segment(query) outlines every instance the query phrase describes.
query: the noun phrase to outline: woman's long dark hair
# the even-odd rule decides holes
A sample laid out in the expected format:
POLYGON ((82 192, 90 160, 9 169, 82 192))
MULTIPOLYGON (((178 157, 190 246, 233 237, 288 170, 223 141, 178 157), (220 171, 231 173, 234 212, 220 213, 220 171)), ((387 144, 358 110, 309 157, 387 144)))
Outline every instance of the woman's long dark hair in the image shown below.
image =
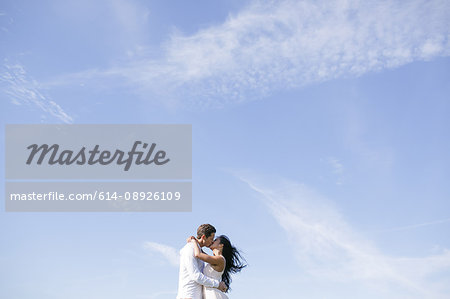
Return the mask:
POLYGON ((226 261, 224 272, 222 275, 222 281, 227 285, 228 289, 227 291, 230 290, 230 285, 232 280, 230 273, 236 273, 240 272, 243 268, 247 266, 243 261, 244 259, 241 255, 239 251, 232 245, 228 237, 224 235, 218 237, 220 244, 223 244, 222 254, 226 261))

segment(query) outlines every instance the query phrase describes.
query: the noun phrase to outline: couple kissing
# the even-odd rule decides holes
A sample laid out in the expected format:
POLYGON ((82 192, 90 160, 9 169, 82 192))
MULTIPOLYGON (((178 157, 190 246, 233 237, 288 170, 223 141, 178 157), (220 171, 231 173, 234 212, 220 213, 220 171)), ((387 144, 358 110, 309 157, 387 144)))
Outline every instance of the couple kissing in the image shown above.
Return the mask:
POLYGON ((231 274, 239 272, 246 266, 240 253, 231 243, 227 236, 223 235, 215 238, 216 229, 210 224, 201 224, 197 230, 197 237, 192 236, 187 239, 187 243, 180 251, 180 261, 179 278, 177 299, 229 299, 225 293, 228 292, 231 282, 231 274), (202 247, 209 247, 212 251, 214 255, 209 255, 202 251, 202 247))

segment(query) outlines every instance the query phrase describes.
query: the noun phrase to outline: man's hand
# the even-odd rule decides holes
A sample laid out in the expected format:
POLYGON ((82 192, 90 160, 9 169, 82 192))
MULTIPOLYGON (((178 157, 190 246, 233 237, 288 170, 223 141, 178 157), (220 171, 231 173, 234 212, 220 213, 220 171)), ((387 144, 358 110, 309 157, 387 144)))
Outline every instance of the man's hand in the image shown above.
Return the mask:
POLYGON ((219 290, 223 292, 226 292, 228 288, 227 288, 226 284, 222 281, 221 281, 218 287, 219 290))

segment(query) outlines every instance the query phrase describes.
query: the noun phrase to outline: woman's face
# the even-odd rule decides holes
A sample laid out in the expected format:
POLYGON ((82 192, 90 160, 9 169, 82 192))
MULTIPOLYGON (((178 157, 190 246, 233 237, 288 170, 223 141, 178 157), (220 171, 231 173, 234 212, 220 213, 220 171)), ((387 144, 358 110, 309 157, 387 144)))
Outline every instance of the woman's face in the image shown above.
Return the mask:
POLYGON ((210 249, 218 249, 224 246, 221 243, 220 245, 220 241, 219 238, 216 238, 210 247, 210 249))

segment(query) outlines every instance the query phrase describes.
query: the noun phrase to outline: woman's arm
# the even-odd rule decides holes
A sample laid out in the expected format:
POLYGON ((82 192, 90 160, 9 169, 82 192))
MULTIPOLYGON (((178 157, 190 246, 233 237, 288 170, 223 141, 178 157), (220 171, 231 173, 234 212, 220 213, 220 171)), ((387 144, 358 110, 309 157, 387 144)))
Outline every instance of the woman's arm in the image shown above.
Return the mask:
POLYGON ((201 260, 210 264, 214 266, 219 265, 219 266, 223 266, 224 262, 223 258, 220 256, 211 256, 207 254, 202 252, 199 247, 198 242, 195 238, 191 238, 190 242, 193 243, 194 247, 194 255, 201 260))

